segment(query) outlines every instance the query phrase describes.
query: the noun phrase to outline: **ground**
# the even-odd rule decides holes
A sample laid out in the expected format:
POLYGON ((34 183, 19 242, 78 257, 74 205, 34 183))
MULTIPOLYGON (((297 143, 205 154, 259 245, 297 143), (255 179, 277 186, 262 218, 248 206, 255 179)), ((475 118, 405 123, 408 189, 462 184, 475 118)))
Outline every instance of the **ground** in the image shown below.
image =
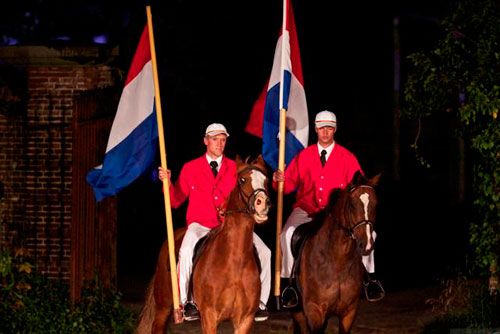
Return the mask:
MULTIPOLYGON (((418 288, 400 291, 388 292, 384 299, 376 303, 372 303, 362 300, 359 308, 358 315, 351 333, 354 334, 401 334, 420 333, 425 324, 431 320, 434 315, 430 305, 425 301, 431 298, 435 298, 439 293, 439 288, 434 286, 423 288, 418 288)), ((262 322, 256 323, 254 333, 267 333, 278 334, 293 333, 291 317, 288 312, 280 311, 271 312, 269 320, 262 322)), ((175 325, 171 322, 169 325, 169 334, 196 334, 201 333, 200 322, 198 321, 175 325)), ((226 334, 233 333, 231 323, 225 322, 219 328, 218 334, 226 334)), ((333 318, 329 321, 327 333, 332 334, 337 332, 337 320, 333 318)), ((137 310, 138 303, 134 306, 137 310)))

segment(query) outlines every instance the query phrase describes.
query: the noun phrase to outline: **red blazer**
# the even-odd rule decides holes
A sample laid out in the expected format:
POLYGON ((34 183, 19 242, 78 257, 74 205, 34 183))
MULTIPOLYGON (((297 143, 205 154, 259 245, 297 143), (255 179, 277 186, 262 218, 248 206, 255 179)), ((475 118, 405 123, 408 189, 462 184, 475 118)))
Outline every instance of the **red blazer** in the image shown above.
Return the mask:
POLYGON ((215 179, 205 155, 188 162, 184 165, 174 187, 170 186, 171 202, 172 208, 178 208, 188 197, 189 199, 186 217, 187 226, 192 222, 196 222, 208 228, 213 228, 219 225, 218 216, 218 210, 236 185, 236 163, 232 160, 226 157, 223 158, 219 171, 215 179))
MULTIPOLYGON (((300 207, 310 215, 324 208, 327 204, 329 195, 332 189, 337 188, 344 188, 349 183, 356 172, 361 169, 355 156, 348 150, 336 143, 324 167, 321 164, 317 143, 311 145, 297 154, 285 171, 284 193, 289 193, 297 190, 296 201, 293 207, 300 207)), ((273 183, 275 189, 277 184, 273 183)))

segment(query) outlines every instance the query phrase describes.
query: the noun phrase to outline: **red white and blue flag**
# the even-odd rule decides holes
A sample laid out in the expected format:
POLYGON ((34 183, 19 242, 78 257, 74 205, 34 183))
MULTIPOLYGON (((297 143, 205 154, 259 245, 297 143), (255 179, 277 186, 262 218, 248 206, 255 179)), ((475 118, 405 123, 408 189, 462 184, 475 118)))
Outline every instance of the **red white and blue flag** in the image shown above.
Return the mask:
POLYGON ((263 139, 263 158, 275 171, 278 167, 279 151, 279 140, 278 136, 280 119, 280 107, 286 108, 285 163, 288 165, 296 154, 308 145, 309 123, 298 41, 295 25, 293 11, 290 1, 286 0, 286 8, 284 12, 284 19, 285 23, 276 46, 272 70, 270 78, 262 93, 254 105, 248 122, 246 126, 245 131, 263 139), (280 89, 283 79, 283 91, 282 106, 280 106, 280 89))
POLYGON ((154 83, 148 30, 147 24, 141 36, 140 41, 132 62, 119 103, 116 115, 113 122, 107 146, 103 164, 92 169, 87 175, 87 182, 93 187, 96 199, 100 201, 106 197, 114 195, 131 183, 147 170, 155 160, 158 143, 158 132, 154 98, 154 83))

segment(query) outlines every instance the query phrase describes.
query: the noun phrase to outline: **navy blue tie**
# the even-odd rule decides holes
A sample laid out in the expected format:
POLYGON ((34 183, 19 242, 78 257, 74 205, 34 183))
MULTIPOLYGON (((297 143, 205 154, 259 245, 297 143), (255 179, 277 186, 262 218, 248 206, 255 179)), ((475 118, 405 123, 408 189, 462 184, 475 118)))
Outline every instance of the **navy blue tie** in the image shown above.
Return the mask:
POLYGON ((320 157, 322 165, 322 167, 324 167, 326 163, 326 152, 327 154, 326 150, 322 150, 321 153, 321 157, 320 157))
POLYGON ((218 172, 217 169, 218 163, 215 161, 211 161, 210 164, 214 177, 216 177, 218 172))

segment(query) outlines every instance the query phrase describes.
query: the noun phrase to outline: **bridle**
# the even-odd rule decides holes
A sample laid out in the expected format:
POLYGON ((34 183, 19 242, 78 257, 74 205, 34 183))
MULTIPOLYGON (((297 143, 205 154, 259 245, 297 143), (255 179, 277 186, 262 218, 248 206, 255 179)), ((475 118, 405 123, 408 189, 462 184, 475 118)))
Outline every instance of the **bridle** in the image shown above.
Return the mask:
POLYGON ((233 210, 229 210, 225 212, 225 214, 230 213, 245 213, 251 215, 256 214, 255 207, 255 199, 257 195, 261 192, 265 194, 268 199, 269 197, 268 193, 265 188, 261 188, 255 189, 252 193, 247 195, 243 190, 243 186, 246 182, 246 180, 240 176, 248 171, 255 170, 260 172, 264 175, 266 175, 264 171, 257 167, 252 165, 249 165, 237 173, 237 177, 238 193, 240 198, 245 204, 245 208, 241 209, 233 210))
MULTIPOLYGON (((348 223, 348 227, 343 226, 340 222, 337 222, 338 226, 347 233, 350 237, 352 239, 357 241, 355 234, 354 234, 356 230, 362 226, 367 225, 371 226, 372 231, 374 228, 374 223, 370 220, 364 219, 354 224, 352 228, 350 222, 351 221, 347 216, 346 220, 348 223)), ((350 193, 354 192, 356 189, 364 187, 374 189, 374 187, 369 185, 360 185, 358 186, 354 186, 348 189, 347 192, 350 193)), ((346 212, 346 215, 349 216, 349 215, 351 211, 347 209, 350 204, 350 201, 348 197, 345 204, 345 208, 344 212, 346 212)))

